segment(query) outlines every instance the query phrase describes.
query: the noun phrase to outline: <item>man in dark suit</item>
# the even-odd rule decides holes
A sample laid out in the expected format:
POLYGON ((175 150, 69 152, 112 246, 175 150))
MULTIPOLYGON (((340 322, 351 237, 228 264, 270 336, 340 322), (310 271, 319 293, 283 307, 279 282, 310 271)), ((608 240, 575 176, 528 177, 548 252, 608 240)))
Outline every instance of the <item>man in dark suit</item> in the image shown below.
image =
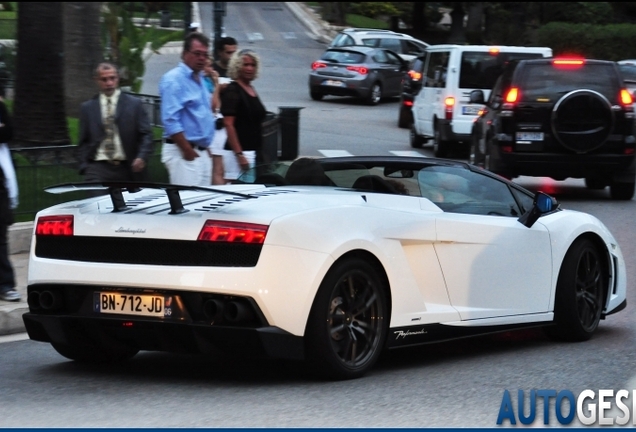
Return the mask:
POLYGON ((80 112, 79 131, 80 172, 88 182, 146 180, 146 166, 153 150, 152 132, 149 121, 139 98, 123 93, 119 88, 119 76, 116 66, 110 63, 102 63, 95 69, 95 78, 100 91, 98 95, 82 104, 80 112))

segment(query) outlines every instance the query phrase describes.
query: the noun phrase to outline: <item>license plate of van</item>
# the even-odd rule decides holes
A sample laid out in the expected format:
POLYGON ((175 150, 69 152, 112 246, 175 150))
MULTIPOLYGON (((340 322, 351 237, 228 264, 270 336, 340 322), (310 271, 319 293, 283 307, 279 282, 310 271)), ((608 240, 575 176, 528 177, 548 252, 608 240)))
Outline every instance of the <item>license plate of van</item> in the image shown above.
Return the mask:
POLYGON ((519 141, 543 141, 544 139, 544 133, 542 132, 517 132, 516 135, 516 140, 519 141))

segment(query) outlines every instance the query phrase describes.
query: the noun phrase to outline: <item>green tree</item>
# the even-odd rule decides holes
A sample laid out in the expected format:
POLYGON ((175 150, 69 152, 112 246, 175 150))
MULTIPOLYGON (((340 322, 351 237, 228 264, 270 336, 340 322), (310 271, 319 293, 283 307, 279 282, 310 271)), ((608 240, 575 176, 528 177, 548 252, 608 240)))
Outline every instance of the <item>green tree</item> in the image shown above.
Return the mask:
POLYGON ((100 24, 101 2, 64 2, 64 72, 66 111, 67 116, 78 117, 81 103, 90 98, 98 91, 93 78, 93 72, 98 63, 103 60, 103 52, 100 34, 100 24))
POLYGON ((65 145, 70 143, 66 119, 64 93, 64 55, 63 32, 63 2, 18 2, 18 45, 16 71, 14 113, 14 144, 21 146, 65 145))

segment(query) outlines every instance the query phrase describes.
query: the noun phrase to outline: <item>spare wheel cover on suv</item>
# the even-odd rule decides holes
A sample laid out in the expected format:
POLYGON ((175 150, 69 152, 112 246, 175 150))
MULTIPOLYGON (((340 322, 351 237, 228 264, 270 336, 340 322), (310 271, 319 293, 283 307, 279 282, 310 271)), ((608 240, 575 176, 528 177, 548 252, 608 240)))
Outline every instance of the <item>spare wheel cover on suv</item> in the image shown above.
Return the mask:
POLYGON ((585 89, 578 89, 565 94, 555 105, 552 112, 552 130, 556 138, 564 147, 577 153, 586 153, 602 146, 611 133, 614 127, 614 115, 611 104, 606 97, 596 91, 585 89))

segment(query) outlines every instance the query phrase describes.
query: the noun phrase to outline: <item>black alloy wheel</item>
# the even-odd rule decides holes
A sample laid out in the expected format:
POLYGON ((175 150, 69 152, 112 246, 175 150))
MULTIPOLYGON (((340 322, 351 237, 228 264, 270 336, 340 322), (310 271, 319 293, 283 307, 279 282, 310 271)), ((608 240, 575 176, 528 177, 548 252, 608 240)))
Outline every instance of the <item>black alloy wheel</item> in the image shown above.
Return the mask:
POLYGON ((310 91, 310 96, 312 99, 313 100, 318 101, 322 100, 324 96, 322 93, 315 91, 310 91))
POLYGON ((630 200, 633 198, 635 191, 635 182, 612 182, 610 185, 610 194, 612 199, 617 200, 630 200))
POLYGON ((312 372, 327 378, 340 379, 351 379, 360 377, 366 373, 377 360, 385 344, 388 328, 388 303, 385 284, 376 271, 368 262, 359 258, 348 258, 334 264, 321 284, 311 309, 305 339, 308 362, 312 372))
POLYGON ((598 327, 601 317, 607 284, 609 279, 608 264, 592 241, 588 239, 582 238, 574 242, 565 256, 559 275, 557 283, 554 315, 555 325, 547 328, 548 335, 556 339, 575 342, 589 340, 598 327))

